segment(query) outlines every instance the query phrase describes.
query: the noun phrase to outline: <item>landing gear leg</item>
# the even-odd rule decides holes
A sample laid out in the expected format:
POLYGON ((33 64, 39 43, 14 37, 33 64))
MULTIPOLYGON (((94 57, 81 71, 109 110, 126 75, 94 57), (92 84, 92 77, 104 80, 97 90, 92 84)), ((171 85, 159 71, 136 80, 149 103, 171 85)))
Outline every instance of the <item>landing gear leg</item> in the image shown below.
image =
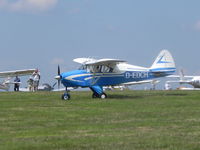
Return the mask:
POLYGON ((93 93, 92 98, 99 98, 103 99, 107 98, 107 95, 103 92, 103 88, 100 86, 93 86, 89 88, 93 91, 93 93))
POLYGON ((67 86, 66 88, 66 92, 62 95, 61 99, 62 97, 62 100, 70 100, 70 95, 68 89, 67 91, 67 86))

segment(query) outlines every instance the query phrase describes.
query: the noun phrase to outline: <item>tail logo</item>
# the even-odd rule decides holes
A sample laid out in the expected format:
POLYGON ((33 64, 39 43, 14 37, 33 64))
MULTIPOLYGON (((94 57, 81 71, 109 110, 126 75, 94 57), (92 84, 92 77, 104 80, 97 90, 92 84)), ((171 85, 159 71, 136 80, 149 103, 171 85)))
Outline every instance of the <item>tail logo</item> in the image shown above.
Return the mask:
POLYGON ((159 60, 158 59, 157 64, 167 63, 171 63, 172 62, 166 61, 161 60, 163 59, 164 55, 162 56, 161 56, 159 60))

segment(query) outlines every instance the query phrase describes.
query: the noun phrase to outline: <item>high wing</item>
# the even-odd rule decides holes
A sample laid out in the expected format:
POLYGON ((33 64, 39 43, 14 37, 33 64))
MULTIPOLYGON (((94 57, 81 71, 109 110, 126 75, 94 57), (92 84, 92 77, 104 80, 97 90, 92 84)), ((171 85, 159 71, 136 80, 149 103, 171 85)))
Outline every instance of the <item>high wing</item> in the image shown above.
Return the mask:
POLYGON ((117 64, 122 62, 126 62, 127 61, 116 59, 98 59, 98 60, 90 58, 77 58, 72 61, 82 64, 89 65, 107 65, 112 64, 110 65, 117 64))
POLYGON ((75 58, 77 59, 73 59, 73 61, 84 65, 85 64, 89 62, 93 62, 98 60, 91 58, 75 58))
POLYGON ((133 82, 124 83, 121 85, 128 85, 126 86, 131 85, 143 84, 147 83, 156 84, 160 82, 161 81, 155 80, 145 80, 141 81, 137 81, 133 82))
POLYGON ((89 62, 85 64, 88 65, 92 65, 96 66, 100 65, 111 66, 115 65, 119 63, 125 62, 127 61, 115 59, 100 59, 98 60, 93 62, 89 62))
POLYGON ((98 59, 98 60, 90 58, 77 58, 72 61, 74 61, 78 63, 80 63, 86 65, 96 66, 100 65, 111 66, 115 65, 119 63, 125 62, 127 61, 116 59, 98 59))
POLYGON ((16 70, 10 71, 0 72, 0 78, 4 77, 8 77, 21 76, 30 75, 37 69, 26 69, 22 70, 16 70))

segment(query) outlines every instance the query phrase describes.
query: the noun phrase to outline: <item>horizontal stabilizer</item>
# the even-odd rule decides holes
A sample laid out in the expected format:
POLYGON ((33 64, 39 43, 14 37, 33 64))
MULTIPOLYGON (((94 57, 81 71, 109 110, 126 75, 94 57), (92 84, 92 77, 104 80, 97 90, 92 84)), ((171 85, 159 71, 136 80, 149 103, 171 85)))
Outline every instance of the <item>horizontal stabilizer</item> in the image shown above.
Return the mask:
MULTIPOLYGON (((180 75, 171 75, 169 76, 166 77, 175 78, 180 78, 180 75)), ((197 77, 199 76, 184 76, 184 78, 192 78, 197 77)))
POLYGON ((143 84, 147 83, 156 84, 160 82, 159 80, 142 80, 144 81, 140 81, 130 82, 122 84, 123 85, 132 85, 143 84))

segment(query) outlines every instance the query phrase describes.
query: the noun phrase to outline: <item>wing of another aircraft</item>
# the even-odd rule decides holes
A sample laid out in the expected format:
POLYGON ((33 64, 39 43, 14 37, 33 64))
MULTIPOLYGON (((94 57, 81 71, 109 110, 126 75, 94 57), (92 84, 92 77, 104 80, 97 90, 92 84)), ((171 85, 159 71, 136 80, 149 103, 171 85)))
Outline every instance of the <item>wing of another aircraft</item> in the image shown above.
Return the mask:
POLYGON ((190 84, 192 82, 189 80, 176 80, 172 81, 166 81, 169 83, 175 83, 186 84, 190 84))
POLYGON ((0 72, 0 78, 7 77, 22 76, 26 75, 30 75, 37 69, 26 69, 22 70, 18 70, 8 71, 0 72))
POLYGON ((178 88, 178 90, 200 90, 200 88, 191 88, 182 87, 178 88))

